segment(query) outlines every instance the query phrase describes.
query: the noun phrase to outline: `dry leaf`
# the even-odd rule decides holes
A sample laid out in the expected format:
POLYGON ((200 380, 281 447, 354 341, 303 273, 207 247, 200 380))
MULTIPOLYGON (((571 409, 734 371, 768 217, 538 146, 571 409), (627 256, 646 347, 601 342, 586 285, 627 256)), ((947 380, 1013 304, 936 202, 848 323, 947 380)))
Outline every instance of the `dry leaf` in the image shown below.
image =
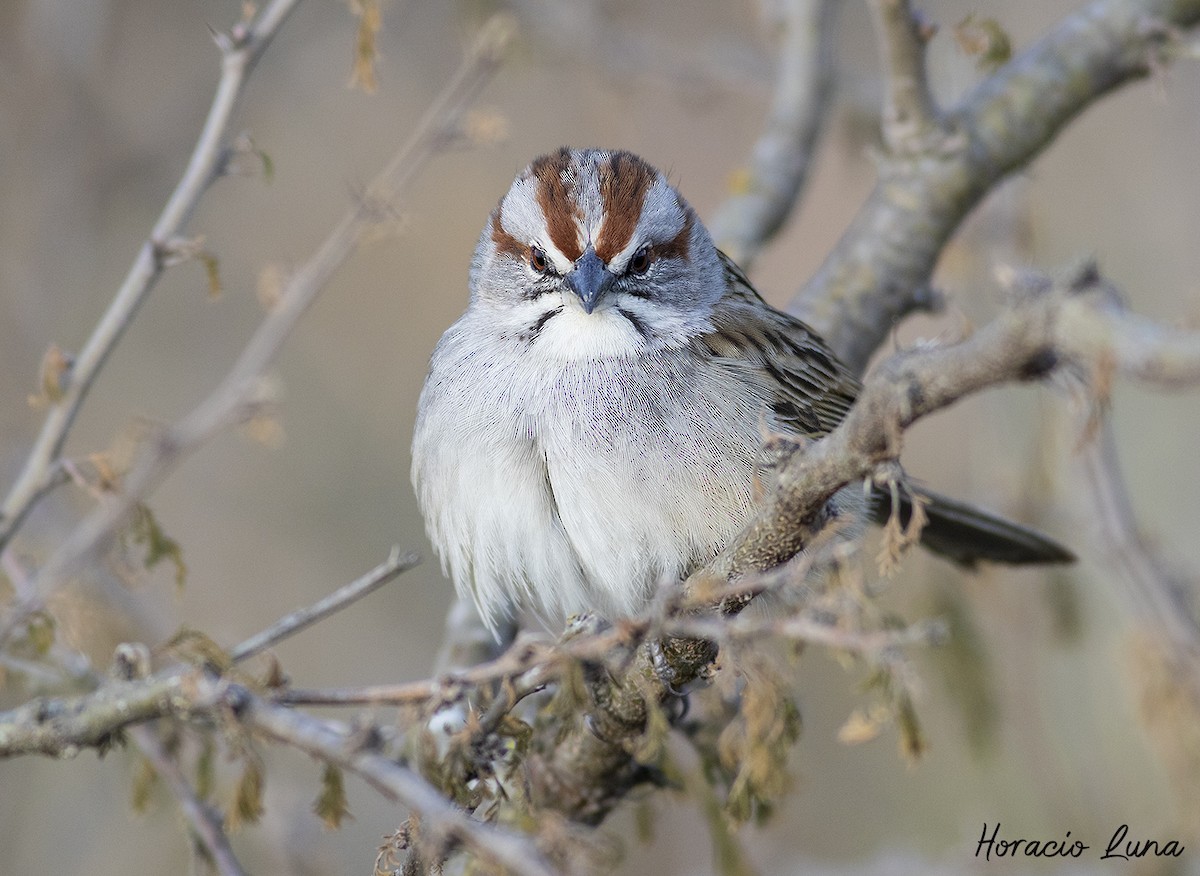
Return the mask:
POLYGON ((322 773, 321 791, 313 806, 313 811, 329 829, 338 829, 344 820, 352 817, 349 812, 341 770, 330 764, 326 764, 322 773))
POLYGON ((982 72, 990 73, 1007 62, 1012 57, 1012 47, 1011 38, 995 18, 978 18, 973 14, 968 16, 955 26, 953 32, 958 45, 966 54, 977 57, 977 66, 982 72))
POLYGON ((854 711, 838 731, 837 739, 845 745, 859 745, 873 740, 877 738, 882 728, 882 716, 875 710, 869 712, 859 709, 854 711))
POLYGON ((378 58, 377 36, 382 24, 382 14, 378 0, 350 0, 350 10, 360 20, 356 36, 354 58, 351 75, 350 86, 359 88, 366 93, 374 93, 377 89, 376 69, 378 58))

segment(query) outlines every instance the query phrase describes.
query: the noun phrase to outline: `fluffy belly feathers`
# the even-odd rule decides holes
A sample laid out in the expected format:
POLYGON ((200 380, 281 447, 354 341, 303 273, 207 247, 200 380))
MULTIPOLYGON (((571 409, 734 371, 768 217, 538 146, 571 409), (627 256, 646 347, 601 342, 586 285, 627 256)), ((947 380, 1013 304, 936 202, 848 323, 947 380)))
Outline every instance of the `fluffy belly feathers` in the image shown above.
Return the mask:
POLYGON ((436 363, 414 445, 414 478, 432 540, 461 593, 472 594, 491 623, 525 604, 547 614, 565 614, 588 608, 615 615, 638 611, 662 580, 676 580, 713 555, 749 516, 762 410, 739 410, 736 417, 713 417, 711 409, 748 396, 688 368, 682 356, 566 363, 553 371, 553 378, 516 398, 510 368, 502 362, 457 367, 436 363), (450 411, 445 400, 462 396, 464 389, 475 397, 450 411))

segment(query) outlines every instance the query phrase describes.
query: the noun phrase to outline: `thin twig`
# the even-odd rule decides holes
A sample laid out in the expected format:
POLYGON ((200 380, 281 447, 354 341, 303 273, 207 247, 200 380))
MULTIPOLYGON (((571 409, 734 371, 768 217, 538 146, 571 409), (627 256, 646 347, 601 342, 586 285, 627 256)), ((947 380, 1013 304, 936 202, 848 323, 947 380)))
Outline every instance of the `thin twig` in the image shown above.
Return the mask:
POLYGON ((317 689, 283 689, 271 697, 272 701, 292 705, 360 706, 367 705, 389 705, 398 706, 422 704, 457 697, 469 689, 517 675, 551 656, 550 652, 529 648, 508 651, 500 657, 467 670, 414 682, 317 689))
POLYGON ((129 736, 173 794, 199 842, 203 845, 217 871, 223 876, 245 876, 245 872, 234 853, 224 830, 220 814, 200 799, 173 758, 167 753, 151 727, 147 726, 138 726, 129 729, 129 736))
POLYGON ((239 713, 247 724, 264 734, 357 774, 384 795, 400 802, 421 814, 423 832, 439 841, 460 843, 485 860, 500 864, 512 873, 533 876, 557 876, 555 869, 546 861, 530 838, 474 819, 452 803, 419 775, 383 755, 362 747, 355 741, 362 736, 350 732, 348 727, 321 720, 282 706, 273 704, 247 693, 239 713))
POLYGON ((746 270, 760 249, 782 226, 798 200, 814 156, 818 137, 828 114, 835 67, 833 52, 836 0, 785 0, 780 18, 781 37, 775 87, 767 119, 754 146, 750 163, 735 184, 737 191, 726 200, 709 227, 718 245, 746 270))
POLYGON ((1082 449, 1082 457, 1092 497, 1091 508, 1100 531, 1097 543, 1113 568, 1120 570, 1124 600, 1133 616, 1156 631, 1156 640, 1168 644, 1172 653, 1189 655, 1189 660, 1182 663, 1200 667, 1200 626, 1197 621, 1192 594, 1156 550, 1148 545, 1138 526, 1118 457, 1115 438, 1109 418, 1105 416, 1092 437, 1082 449))
POLYGON ((217 41, 222 53, 222 72, 210 110, 183 175, 139 251, 118 292, 72 364, 60 399, 52 402, 39 435, 19 475, 0 508, 0 550, 5 546, 37 501, 53 486, 61 481, 55 465, 76 416, 103 365, 165 269, 170 253, 205 191, 222 171, 228 127, 250 74, 261 55, 299 0, 273 0, 250 26, 240 25, 231 36, 219 36, 217 41))
POLYGON ((465 669, 443 673, 434 678, 413 682, 318 689, 286 689, 276 692, 270 699, 278 703, 341 706, 374 705, 413 705, 456 699, 469 690, 496 682, 515 679, 534 669, 548 672, 538 683, 545 683, 557 677, 558 670, 572 661, 604 659, 616 647, 637 638, 649 628, 649 624, 631 625, 619 629, 609 629, 593 635, 586 635, 553 645, 535 634, 524 633, 498 657, 465 669))
POLYGON ((700 617, 675 618, 664 623, 663 630, 670 635, 708 639, 724 643, 731 641, 792 640, 857 653, 872 654, 915 645, 928 645, 944 638, 945 628, 936 621, 920 622, 902 629, 866 630, 843 628, 801 614, 779 618, 740 616, 736 618, 700 617))
POLYGON ((244 641, 230 651, 231 660, 238 662, 253 656, 311 625, 339 611, 383 586, 419 563, 419 558, 415 553, 400 554, 400 548, 396 545, 386 561, 354 581, 342 587, 313 605, 298 610, 282 618, 266 629, 244 641))
MULTIPOLYGON (((511 36, 511 24, 501 15, 486 24, 462 65, 414 130, 413 134, 311 257, 287 281, 275 307, 262 322, 227 375, 207 398, 171 427, 153 437, 125 479, 123 491, 111 502, 93 510, 71 533, 45 563, 36 580, 37 598, 42 600, 66 579, 87 569, 131 513, 183 459, 220 431, 252 417, 264 403, 263 375, 302 316, 337 269, 371 232, 379 216, 394 210, 397 200, 450 136, 463 110, 475 99, 498 66, 511 36)), ((7 625, 17 624, 38 606, 36 599, 14 605, 7 625)))
POLYGON ((0 651, 0 668, 26 676, 31 681, 49 686, 62 683, 64 679, 62 671, 39 662, 24 659, 0 651))

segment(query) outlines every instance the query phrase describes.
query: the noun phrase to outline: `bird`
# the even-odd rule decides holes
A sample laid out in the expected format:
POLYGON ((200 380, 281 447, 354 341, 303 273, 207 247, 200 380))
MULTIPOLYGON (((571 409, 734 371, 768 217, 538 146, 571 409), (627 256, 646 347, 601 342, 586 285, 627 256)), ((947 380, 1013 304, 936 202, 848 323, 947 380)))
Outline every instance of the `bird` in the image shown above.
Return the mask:
MULTIPOLYGON (((610 619, 642 611, 663 581, 679 581, 714 557, 754 513, 764 479, 763 429, 798 439, 817 439, 847 417, 862 384, 810 326, 766 303, 737 265, 719 250, 697 214, 662 172, 630 151, 564 148, 537 158, 519 173, 487 220, 470 263, 468 308, 437 342, 419 400, 412 447, 412 478, 428 535, 460 596, 472 599, 492 632, 526 611, 544 620, 590 610, 610 619)), ((1015 564, 1070 562, 1072 553, 1043 534, 953 500, 929 493, 922 544, 964 566, 987 560, 1015 564)), ((830 499, 829 515, 884 522, 893 510, 891 491, 848 486, 830 499)), ((902 516, 911 513, 911 495, 902 491, 902 516)))

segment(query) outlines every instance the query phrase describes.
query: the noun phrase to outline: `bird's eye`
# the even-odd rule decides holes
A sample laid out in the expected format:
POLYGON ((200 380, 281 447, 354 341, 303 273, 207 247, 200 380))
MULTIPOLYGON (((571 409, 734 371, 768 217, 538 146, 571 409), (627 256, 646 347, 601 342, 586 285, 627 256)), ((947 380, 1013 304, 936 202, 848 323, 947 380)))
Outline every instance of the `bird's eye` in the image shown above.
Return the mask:
POLYGON ((651 262, 651 249, 649 245, 643 245, 631 258, 628 265, 628 272, 635 274, 644 274, 648 269, 651 262))
POLYGON ((550 264, 545 252, 535 246, 530 248, 529 259, 529 264, 536 272, 544 274, 549 273, 550 269, 550 264))

